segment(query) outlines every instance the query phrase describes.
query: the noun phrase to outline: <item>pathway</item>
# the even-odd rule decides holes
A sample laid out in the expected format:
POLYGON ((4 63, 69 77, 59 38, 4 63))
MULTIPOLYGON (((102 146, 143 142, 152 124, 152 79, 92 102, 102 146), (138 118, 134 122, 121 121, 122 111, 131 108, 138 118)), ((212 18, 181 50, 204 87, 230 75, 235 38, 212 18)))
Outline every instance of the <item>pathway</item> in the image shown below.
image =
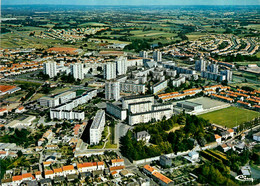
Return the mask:
POLYGON ((108 137, 109 137, 111 133, 110 134, 110 130, 109 126, 107 126, 108 128, 108 135, 106 136, 104 145, 102 149, 104 149, 106 145, 106 144, 108 141, 108 137))

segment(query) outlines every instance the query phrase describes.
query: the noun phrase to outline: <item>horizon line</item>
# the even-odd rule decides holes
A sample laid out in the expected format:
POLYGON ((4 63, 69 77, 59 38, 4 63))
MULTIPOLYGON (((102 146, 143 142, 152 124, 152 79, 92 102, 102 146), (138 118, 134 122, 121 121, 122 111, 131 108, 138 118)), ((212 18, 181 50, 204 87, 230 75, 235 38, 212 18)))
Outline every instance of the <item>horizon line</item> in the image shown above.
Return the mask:
POLYGON ((235 4, 217 5, 219 4, 214 5, 208 4, 188 4, 190 5, 185 4, 181 5, 182 4, 166 4, 162 5, 158 4, 147 5, 143 4, 142 5, 134 4, 117 4, 119 5, 109 4, 100 5, 90 4, 59 4, 3 4, 0 6, 18 6, 39 5, 55 5, 53 6, 59 5, 76 6, 107 6, 260 6, 259 4, 248 4, 250 5, 241 4, 233 5, 235 4))

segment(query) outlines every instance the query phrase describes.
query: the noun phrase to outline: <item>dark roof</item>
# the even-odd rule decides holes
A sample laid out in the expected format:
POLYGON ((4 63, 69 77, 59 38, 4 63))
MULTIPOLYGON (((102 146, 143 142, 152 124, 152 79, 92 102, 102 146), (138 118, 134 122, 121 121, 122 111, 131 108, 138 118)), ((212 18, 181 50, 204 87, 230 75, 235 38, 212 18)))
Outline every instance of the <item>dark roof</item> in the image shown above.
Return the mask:
POLYGON ((165 82, 166 81, 167 83, 167 80, 162 80, 164 81, 161 81, 153 85, 153 87, 157 86, 165 82))
POLYGON ((89 177, 87 176, 92 177, 92 173, 90 172, 82 172, 84 173, 80 173, 81 177, 89 177))
POLYGON ((155 97, 152 95, 136 95, 134 96, 129 96, 122 98, 125 100, 137 99, 142 98, 151 97, 155 97))
POLYGON ((149 103, 153 103, 150 101, 142 101, 144 102, 139 102, 127 104, 130 105, 135 105, 149 103))
POLYGON ((57 183, 55 182, 60 182, 65 181, 65 177, 63 176, 56 176, 58 177, 54 177, 54 182, 57 183))
POLYGON ((70 180, 74 180, 78 178, 78 175, 74 174, 69 174, 71 175, 67 175, 67 179, 70 180))
POLYGON ((142 138, 150 135, 149 134, 147 131, 141 131, 136 133, 137 139, 142 138))
POLYGON ((40 182, 40 184, 51 183, 52 183, 52 180, 49 178, 45 178, 47 179, 42 179, 38 182, 40 182))
POLYGON ((32 186, 38 186, 38 182, 34 180, 33 181, 29 180, 24 180, 21 184, 21 185, 32 186))

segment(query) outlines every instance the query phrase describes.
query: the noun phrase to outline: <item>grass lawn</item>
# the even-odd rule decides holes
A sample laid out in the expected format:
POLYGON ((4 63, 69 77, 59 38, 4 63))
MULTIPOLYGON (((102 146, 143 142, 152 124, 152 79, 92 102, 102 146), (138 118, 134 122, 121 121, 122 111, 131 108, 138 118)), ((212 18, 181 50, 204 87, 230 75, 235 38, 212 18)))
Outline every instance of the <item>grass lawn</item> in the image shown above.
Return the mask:
POLYGON ((66 87, 62 88, 57 88, 51 91, 52 94, 56 94, 66 91, 70 89, 70 87, 66 87))
POLYGON ((212 123, 213 123, 231 128, 241 124, 247 121, 250 121, 255 118, 259 116, 260 116, 260 113, 253 111, 252 111, 245 109, 234 107, 230 107, 223 109, 200 115, 198 116, 210 121, 212 123))
POLYGON ((33 101, 38 100, 40 98, 47 95, 40 93, 36 93, 35 96, 30 100, 33 101))
POLYGON ((117 148, 117 144, 112 144, 108 141, 106 144, 105 148, 108 149, 112 149, 112 148, 116 149, 117 148))
POLYGON ((256 53, 256 55, 259 59, 260 57, 260 52, 256 53))
POLYGON ((102 145, 100 145, 88 146, 88 149, 102 149, 104 145, 103 143, 102 145))

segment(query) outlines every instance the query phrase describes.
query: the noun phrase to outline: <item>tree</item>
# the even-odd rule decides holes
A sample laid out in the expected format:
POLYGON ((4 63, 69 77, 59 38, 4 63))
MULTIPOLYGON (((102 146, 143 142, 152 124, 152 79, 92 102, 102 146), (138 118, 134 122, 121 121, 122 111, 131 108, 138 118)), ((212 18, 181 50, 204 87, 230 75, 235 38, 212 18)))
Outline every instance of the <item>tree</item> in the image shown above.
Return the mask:
POLYGON ((98 66, 97 69, 97 71, 101 72, 102 71, 102 67, 98 66))
POLYGON ((22 150, 21 152, 20 149, 17 153, 18 157, 24 156, 23 155, 22 150))

